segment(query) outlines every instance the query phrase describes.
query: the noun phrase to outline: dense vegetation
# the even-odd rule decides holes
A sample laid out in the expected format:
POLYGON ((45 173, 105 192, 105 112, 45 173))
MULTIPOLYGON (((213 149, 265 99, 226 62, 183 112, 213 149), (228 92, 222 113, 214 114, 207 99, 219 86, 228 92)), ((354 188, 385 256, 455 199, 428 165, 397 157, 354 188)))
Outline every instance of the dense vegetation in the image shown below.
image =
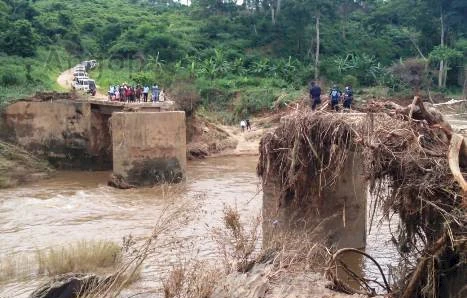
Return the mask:
POLYGON ((0 0, 0 97, 2 101, 42 89, 56 89, 55 78, 59 72, 73 65, 81 59, 97 59, 101 66, 92 74, 102 89, 123 81, 143 83, 157 82, 163 86, 194 91, 201 95, 203 107, 227 112, 234 116, 251 113, 286 102, 301 92, 311 78, 319 78, 325 82, 350 83, 356 86, 384 86, 395 92, 407 88, 407 82, 394 75, 391 66, 402 63, 408 58, 416 58, 426 63, 429 70, 428 85, 443 91, 459 92, 466 86, 465 77, 467 58, 467 2, 463 0, 267 0, 192 0, 190 7, 172 0, 83 0, 79 1, 37 0, 0 0))

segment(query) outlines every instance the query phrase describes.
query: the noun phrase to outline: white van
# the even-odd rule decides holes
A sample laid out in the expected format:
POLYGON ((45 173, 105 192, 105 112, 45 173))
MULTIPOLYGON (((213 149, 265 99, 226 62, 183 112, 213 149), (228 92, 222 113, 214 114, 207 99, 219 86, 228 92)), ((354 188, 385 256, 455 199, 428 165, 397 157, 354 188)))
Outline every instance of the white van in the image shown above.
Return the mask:
POLYGON ((83 71, 75 71, 73 74, 74 77, 82 77, 86 76, 86 77, 88 76, 87 72, 83 71))
POLYGON ((73 89, 87 91, 94 91, 96 90, 96 86, 95 81, 91 79, 86 78, 84 79, 78 79, 74 81, 73 81, 72 85, 73 89))
POLYGON ((85 66, 81 65, 78 65, 74 67, 74 72, 84 72, 86 71, 85 66))
POLYGON ((97 65, 97 61, 95 60, 90 60, 88 61, 84 61, 80 63, 85 66, 86 70, 92 69, 96 67, 97 65))
POLYGON ((74 75, 74 79, 75 81, 78 80, 89 79, 88 75, 86 74, 88 73, 76 73, 78 74, 74 75))

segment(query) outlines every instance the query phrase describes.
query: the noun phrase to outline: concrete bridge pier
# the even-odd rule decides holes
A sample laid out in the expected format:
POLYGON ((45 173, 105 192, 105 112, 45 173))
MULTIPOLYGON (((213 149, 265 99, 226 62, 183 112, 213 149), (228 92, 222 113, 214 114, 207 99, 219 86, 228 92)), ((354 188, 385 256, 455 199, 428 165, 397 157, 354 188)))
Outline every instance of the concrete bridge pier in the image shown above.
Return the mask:
POLYGON ((162 182, 179 182, 185 179, 186 165, 186 133, 185 114, 182 110, 175 112, 117 112, 112 114, 111 121, 111 126, 113 150, 113 174, 122 178, 128 184, 139 186, 153 185, 162 182))
MULTIPOLYGON (((298 205, 294 200, 287 200, 287 193, 283 200, 277 173, 269 173, 267 180, 263 179, 263 246, 267 247, 273 244, 276 237, 282 237, 287 234, 291 234, 296 238, 306 238, 338 248, 348 247, 357 248, 363 248, 366 244, 366 210, 368 186, 363 174, 363 161, 360 153, 354 152, 348 156, 342 171, 333 185, 325 188, 308 202, 298 205)), ((317 181, 306 181, 311 187, 318 188, 317 181)))

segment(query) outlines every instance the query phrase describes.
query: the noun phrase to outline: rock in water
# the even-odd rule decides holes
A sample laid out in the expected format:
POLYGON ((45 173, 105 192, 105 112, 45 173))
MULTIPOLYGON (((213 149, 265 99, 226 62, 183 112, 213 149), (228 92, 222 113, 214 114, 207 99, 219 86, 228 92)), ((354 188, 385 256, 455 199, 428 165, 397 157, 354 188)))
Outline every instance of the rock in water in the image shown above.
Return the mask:
POLYGON ((99 277, 93 274, 75 274, 71 273, 69 274, 61 275, 54 278, 50 281, 42 285, 31 294, 29 298, 77 298, 81 291, 92 288, 98 284, 101 280, 99 277))
POLYGON ((108 181, 108 186, 113 187, 119 189, 130 189, 135 187, 126 182, 124 178, 120 175, 118 175, 112 174, 111 179, 112 180, 108 181))

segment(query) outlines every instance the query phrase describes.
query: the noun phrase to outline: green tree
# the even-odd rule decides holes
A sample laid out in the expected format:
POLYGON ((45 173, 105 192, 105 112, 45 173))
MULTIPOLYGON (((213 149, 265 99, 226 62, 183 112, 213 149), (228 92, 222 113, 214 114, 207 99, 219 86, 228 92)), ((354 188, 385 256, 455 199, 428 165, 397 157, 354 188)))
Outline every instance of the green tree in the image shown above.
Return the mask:
POLYGON ((444 46, 437 46, 429 53, 430 60, 442 63, 442 66, 439 71, 443 73, 439 74, 440 81, 438 86, 444 88, 446 87, 446 81, 450 63, 454 62, 457 58, 458 59, 462 58, 463 54, 462 52, 455 49, 444 46))
POLYGON ((34 55, 36 51, 37 37, 33 30, 31 23, 25 19, 15 21, 9 26, 8 30, 1 35, 0 48, 6 53, 10 55, 17 55, 25 57, 29 57, 34 55))

